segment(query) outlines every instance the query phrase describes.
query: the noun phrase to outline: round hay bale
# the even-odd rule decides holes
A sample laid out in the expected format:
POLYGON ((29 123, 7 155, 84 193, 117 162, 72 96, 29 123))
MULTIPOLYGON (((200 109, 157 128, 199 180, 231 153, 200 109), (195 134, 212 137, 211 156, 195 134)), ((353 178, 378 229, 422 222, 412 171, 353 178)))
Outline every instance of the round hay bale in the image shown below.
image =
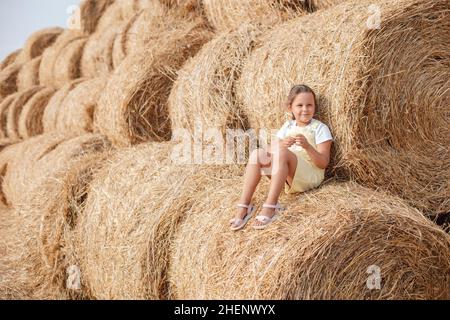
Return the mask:
POLYGON ((211 38, 211 32, 205 28, 202 20, 172 20, 171 16, 165 16, 160 23, 162 27, 159 33, 151 42, 144 52, 134 55, 129 55, 112 75, 100 99, 94 115, 94 126, 102 133, 108 136, 115 145, 122 146, 127 146, 151 140, 156 141, 169 140, 171 135, 170 130, 170 120, 168 116, 167 101, 175 76, 176 72, 188 58, 196 54, 200 47, 211 38))
POLYGON ((126 21, 123 14, 122 6, 120 2, 121 1, 114 1, 105 11, 99 20, 96 28, 96 32, 99 33, 103 32, 113 26, 124 21, 126 21))
MULTIPOLYGON (((31 174, 30 168, 43 156, 52 150, 67 138, 61 135, 51 134, 44 135, 40 135, 15 144, 9 147, 6 159, 7 159, 7 169, 3 179, 2 188, 5 200, 11 206, 16 206, 19 202, 18 200, 25 196, 24 189, 31 184, 26 177, 27 172, 31 174), (23 191, 18 191, 21 187, 23 191)), ((5 149, 2 154, 6 151, 5 149)))
POLYGON ((39 85, 39 72, 40 64, 42 59, 41 55, 24 64, 18 74, 17 79, 17 85, 18 91, 22 91, 34 86, 39 85))
POLYGON ((22 63, 15 62, 9 65, 1 71, 0 72, 0 99, 5 97, 17 91, 17 78, 20 71, 23 65, 22 63))
POLYGON ((148 143, 119 151, 96 176, 86 201, 85 211, 81 216, 79 225, 81 267, 94 297, 98 299, 169 299, 169 286, 167 273, 170 243, 177 231, 179 223, 186 217, 185 212, 190 206, 190 200, 200 190, 204 188, 203 180, 196 179, 199 169, 213 176, 223 177, 236 172, 229 169, 220 170, 216 167, 180 166, 170 165, 170 155, 173 143, 148 143))
POLYGON ((94 1, 90 0, 83 0, 80 4, 80 15, 81 31, 86 34, 91 34, 95 32, 99 20, 111 4, 114 3, 114 0, 98 0, 94 1))
POLYGON ((36 86, 21 92, 17 92, 17 96, 15 99, 10 105, 8 109, 7 119, 6 132, 7 137, 14 139, 18 139, 20 138, 18 130, 19 121, 19 117, 22 110, 26 103, 38 92, 44 88, 40 86, 36 86))
MULTIPOLYGON (((75 64, 76 61, 73 61, 72 58, 76 58, 76 55, 71 57, 71 54, 76 53, 80 54, 80 42, 77 40, 86 39, 86 36, 79 30, 75 30, 67 29, 59 36, 52 46, 48 47, 43 53, 39 72, 39 83, 43 85, 55 85, 56 64, 58 61, 58 67, 62 67, 64 70, 58 70, 58 76, 65 76, 75 64), (77 45, 71 45, 74 41, 77 45), (74 50, 78 47, 78 51, 74 50)), ((77 73, 77 70, 73 71, 77 73)))
POLYGON ((87 41, 81 60, 81 72, 84 78, 94 78, 98 76, 105 76, 114 70, 113 57, 113 49, 115 40, 121 30, 121 24, 112 26, 106 30, 92 34, 87 41))
MULTIPOLYGON (((283 195, 281 202, 286 209, 280 214, 280 218, 264 231, 252 229, 250 225, 240 232, 230 232, 228 221, 234 214, 240 191, 236 184, 241 185, 240 179, 232 178, 215 182, 211 181, 203 192, 196 194, 196 200, 184 214, 188 216, 182 223, 172 244, 169 276, 175 299, 270 299, 281 300, 326 299, 448 299, 450 278, 450 237, 422 215, 419 211, 408 206, 403 200, 351 183, 337 183, 332 181, 318 189, 290 197, 283 195), (381 281, 379 288, 377 278, 381 281)), ((262 203, 266 192, 257 192, 255 203, 262 203)), ((268 184, 263 188, 267 191, 268 184)))
POLYGON ((120 0, 120 4, 122 9, 122 14, 125 20, 129 20, 142 10, 149 10, 159 14, 163 13, 164 7, 160 1, 146 0, 120 0))
POLYGON ((18 130, 20 138, 26 139, 44 133, 43 121, 43 117, 45 109, 50 100, 56 91, 54 88, 44 88, 35 94, 34 94, 24 106, 20 114, 18 124, 18 130))
POLYGON ((225 132, 226 128, 247 128, 248 124, 235 98, 235 84, 239 77, 243 63, 255 44, 257 37, 261 31, 250 25, 243 25, 238 30, 220 34, 202 47, 198 54, 187 62, 179 72, 168 101, 169 111, 173 131, 179 128, 188 129, 190 133, 194 134, 196 121, 209 128, 218 128, 225 132))
POLYGON ((24 63, 29 61, 37 57, 42 55, 43 51, 48 47, 51 46, 62 33, 65 29, 58 27, 49 27, 51 28, 46 28, 33 33, 26 41, 22 50, 19 55, 17 59, 24 63))
POLYGON ((29 202, 30 190, 37 184, 44 179, 54 176, 59 172, 66 171, 72 162, 89 154, 101 152, 110 148, 110 143, 105 137, 97 134, 87 134, 76 137, 52 133, 30 138, 21 143, 16 144, 15 153, 14 157, 9 162, 8 169, 3 182, 3 188, 6 199, 17 209, 29 202))
MULTIPOLYGON (((97 153, 90 153, 70 163, 66 169, 51 175, 34 185, 30 193, 29 201, 19 208, 20 222, 28 238, 27 245, 22 255, 22 259, 28 273, 33 276, 33 282, 34 292, 45 292, 53 287, 62 296, 66 296, 72 299, 85 299, 91 297, 81 273, 80 287, 67 285, 70 278, 70 269, 75 266, 79 268, 78 249, 74 232, 79 216, 82 212, 89 189, 89 185, 95 174, 104 163, 110 153, 106 151, 97 153)), ((55 157, 53 160, 58 161, 55 157)))
POLYGON ((309 12, 313 12, 319 10, 327 9, 331 7, 339 4, 348 0, 306 0, 304 5, 309 12))
POLYGON ((60 53, 55 62, 54 67, 54 82, 56 86, 60 87, 70 81, 82 77, 81 66, 81 58, 88 38, 83 38, 72 42, 65 47, 60 53))
POLYGON ((172 11, 176 12, 177 15, 181 18, 187 18, 195 16, 200 16, 204 15, 203 8, 203 4, 201 0, 161 0, 159 1, 172 11))
POLYGON ((7 118, 10 106, 14 101, 16 98, 18 94, 16 94, 18 93, 7 96, 0 104, 0 138, 6 138, 7 136, 7 131, 6 133, 7 125, 7 118))
POLYGON ((178 25, 181 24, 174 21, 181 20, 175 16, 174 12, 163 8, 158 9, 160 10, 146 9, 138 13, 128 25, 128 28, 124 36, 123 43, 123 50, 129 55, 139 53, 145 50, 148 43, 155 41, 162 29, 167 29, 169 24, 164 21, 165 17, 166 17, 178 25))
POLYGON ((102 77, 84 81, 80 83, 71 90, 64 99, 57 112, 56 127, 56 131, 63 133, 82 134, 93 131, 93 118, 96 107, 101 94, 106 86, 107 79, 102 77))
POLYGON ((345 179, 353 179, 366 186, 385 189, 404 198, 412 205, 430 215, 450 211, 450 164, 447 160, 447 152, 450 148, 448 101, 450 80, 436 75, 444 75, 450 71, 450 57, 444 52, 450 52, 449 33, 445 31, 450 25, 448 1, 426 1, 402 0, 394 2, 378 0, 374 1, 350 1, 288 22, 275 28, 262 39, 263 44, 252 53, 244 66, 238 85, 238 96, 253 128, 272 126, 280 127, 284 120, 285 111, 281 108, 292 84, 305 83, 312 87, 318 95, 320 110, 318 118, 329 125, 335 138, 332 169, 331 173, 345 179), (373 15, 367 9, 371 6, 378 6, 382 13, 380 29, 374 29, 373 15), (423 105, 433 105, 427 112, 423 112, 423 105), (301 59, 294 58, 300 50, 303 54, 301 59), (317 39, 317 45, 310 45, 310 39, 317 39))
POLYGON ((129 29, 132 27, 135 22, 140 16, 143 12, 140 12, 131 17, 126 23, 122 24, 118 30, 115 40, 114 38, 112 57, 114 70, 118 67, 128 54, 127 42, 129 29))
POLYGON ((42 120, 44 132, 50 132, 56 130, 57 117, 62 104, 64 100, 71 90, 84 81, 84 79, 77 79, 68 83, 59 89, 52 97, 45 108, 42 120))
POLYGON ((0 63, 0 71, 1 71, 11 64, 15 62, 22 49, 17 49, 6 56, 0 63))
POLYGON ((304 6, 301 2, 294 0, 217 0, 203 0, 204 11, 209 22, 218 30, 222 31, 235 29, 245 23, 260 24, 268 26, 273 26, 282 22, 305 14, 306 11, 304 6))

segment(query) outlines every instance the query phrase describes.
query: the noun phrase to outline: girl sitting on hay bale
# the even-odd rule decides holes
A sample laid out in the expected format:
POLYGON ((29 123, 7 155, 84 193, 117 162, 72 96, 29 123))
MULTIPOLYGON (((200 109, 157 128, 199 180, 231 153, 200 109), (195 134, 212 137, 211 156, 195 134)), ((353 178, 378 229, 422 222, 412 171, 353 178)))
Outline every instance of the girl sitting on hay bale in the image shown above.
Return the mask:
POLYGON ((256 216, 253 228, 258 229, 263 229, 278 218, 278 211, 282 209, 278 203, 278 199, 284 184, 286 193, 302 192, 319 186, 324 179, 324 172, 330 161, 330 151, 333 138, 328 126, 313 117, 316 112, 317 106, 315 93, 311 88, 305 85, 295 85, 290 91, 286 104, 287 110, 292 113, 292 120, 286 121, 277 133, 278 140, 267 150, 260 148, 253 151, 246 168, 243 191, 238 205, 238 211, 234 218, 230 220, 231 230, 239 230, 243 228, 251 217, 255 208, 250 202, 263 173, 271 179, 270 190, 260 214, 256 216))

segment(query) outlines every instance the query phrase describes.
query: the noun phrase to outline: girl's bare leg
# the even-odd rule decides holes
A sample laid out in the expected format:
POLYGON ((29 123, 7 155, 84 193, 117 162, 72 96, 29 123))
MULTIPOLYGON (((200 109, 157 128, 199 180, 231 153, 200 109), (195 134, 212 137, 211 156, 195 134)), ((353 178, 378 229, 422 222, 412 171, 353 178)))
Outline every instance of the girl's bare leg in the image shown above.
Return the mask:
MULTIPOLYGON (((243 189, 239 203, 244 204, 250 204, 253 195, 259 182, 260 182, 262 176, 261 171, 263 169, 270 169, 271 163, 271 155, 264 149, 260 148, 253 151, 249 158, 244 177, 244 184, 243 189)), ((246 215, 247 209, 245 208, 238 208, 235 218, 242 218, 246 215)))
MULTIPOLYGON (((297 159, 294 153, 287 149, 280 146, 273 156, 271 175, 271 180, 269 192, 267 197, 265 203, 274 205, 277 204, 280 193, 286 182, 287 179, 291 185, 294 176, 297 164, 297 159)), ((270 217, 274 215, 274 209, 270 208, 263 208, 260 214, 270 217)), ((264 224, 256 219, 253 225, 259 225, 264 224)))

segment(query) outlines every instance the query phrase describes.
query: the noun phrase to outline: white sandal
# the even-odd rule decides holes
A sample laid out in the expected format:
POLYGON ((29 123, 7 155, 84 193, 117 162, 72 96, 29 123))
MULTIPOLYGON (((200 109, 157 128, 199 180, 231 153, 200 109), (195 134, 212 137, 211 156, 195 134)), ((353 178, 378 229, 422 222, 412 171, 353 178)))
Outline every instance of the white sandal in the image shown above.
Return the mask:
POLYGON ((242 218, 234 218, 230 219, 230 224, 232 224, 231 228, 229 228, 233 231, 236 231, 242 229, 247 223, 251 217, 253 212, 255 208, 253 205, 237 204, 237 207, 246 208, 247 208, 247 212, 245 216, 242 218))
POLYGON ((264 229, 271 223, 279 218, 278 212, 283 210, 285 209, 281 207, 279 203, 275 204, 277 205, 263 204, 263 208, 271 208, 275 209, 273 217, 269 217, 264 215, 259 215, 255 217, 256 220, 261 222, 264 224, 260 225, 253 225, 252 227, 255 229, 264 229))

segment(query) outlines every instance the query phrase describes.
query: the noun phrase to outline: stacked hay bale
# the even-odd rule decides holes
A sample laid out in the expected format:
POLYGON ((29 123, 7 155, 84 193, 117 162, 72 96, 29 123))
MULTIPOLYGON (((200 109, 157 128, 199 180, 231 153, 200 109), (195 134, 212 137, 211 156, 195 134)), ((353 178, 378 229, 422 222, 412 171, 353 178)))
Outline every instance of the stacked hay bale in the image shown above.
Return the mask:
MULTIPOLYGON (((196 195, 196 200, 184 214, 188 216, 181 225, 173 243, 169 275, 174 297, 180 299, 448 299, 450 295, 450 237, 420 213, 398 198, 362 187, 353 182, 343 183, 331 182, 319 189, 282 199, 286 208, 280 219, 263 232, 249 227, 238 233, 229 230, 227 222, 236 210, 232 204, 238 202, 240 192, 235 185, 241 185, 241 179, 232 177, 225 181, 211 181, 204 191, 196 195)), ((262 203, 264 193, 258 192, 254 203, 262 203)))
POLYGON ((173 83, 176 72, 188 58, 196 54, 203 44, 211 39, 211 33, 200 18, 180 20, 174 15, 169 15, 159 18, 158 24, 153 25, 157 31, 144 50, 134 55, 128 56, 110 78, 105 90, 100 99, 98 107, 95 113, 94 123, 100 132, 108 136, 115 145, 126 146, 151 140, 158 141, 170 139, 170 120, 168 116, 167 100, 173 83))
POLYGON ((236 29, 244 23, 260 24, 268 26, 273 26, 282 22, 305 14, 306 10, 304 5, 301 1, 295 0, 243 0, 203 0, 204 9, 208 20, 217 30, 223 31, 236 29))
POLYGON ((24 107, 33 96, 44 88, 41 86, 35 86, 25 90, 17 93, 13 95, 15 98, 8 107, 8 111, 6 115, 6 127, 1 128, 6 132, 6 136, 13 139, 20 139, 19 130, 19 120, 20 114, 24 107))
POLYGON ((46 28, 33 33, 26 41, 16 60, 24 63, 32 60, 37 57, 41 56, 45 49, 52 45, 56 40, 63 32, 63 29, 59 27, 49 27, 51 28, 46 28))
POLYGON ((0 64, 0 71, 1 71, 11 64, 14 63, 17 57, 20 53, 22 49, 17 49, 9 54, 4 58, 0 64))
POLYGON ((57 119, 59 111, 64 101, 68 95, 70 91, 77 87, 81 83, 85 80, 83 79, 76 79, 66 84, 59 89, 52 97, 49 101, 44 110, 42 117, 42 121, 44 132, 51 132, 56 131, 57 119))
POLYGON ((199 53, 188 61, 178 73, 177 78, 171 91, 168 103, 173 132, 179 129, 186 129, 190 134, 194 135, 196 121, 208 128, 217 128, 225 132, 227 128, 248 128, 248 122, 241 110, 236 99, 236 82, 239 77, 243 63, 257 42, 257 38, 263 31, 252 25, 243 25, 238 30, 219 34, 212 40, 203 46, 199 53))
POLYGON ((79 8, 79 12, 76 12, 73 23, 74 24, 71 29, 79 29, 85 34, 89 34, 94 33, 96 29, 100 19, 105 12, 111 5, 115 0, 98 0, 94 1, 90 0, 83 0, 80 4, 79 8))
POLYGON ((102 77, 81 81, 72 89, 68 93, 66 97, 62 101, 56 114, 56 121, 55 130, 61 133, 74 134, 81 134, 95 131, 94 130, 93 125, 93 118, 100 97, 107 83, 107 78, 102 77))
POLYGON ((44 132, 43 119, 44 112, 49 102, 55 93, 56 89, 49 87, 44 87, 34 94, 25 104, 20 112, 18 123, 18 133, 21 139, 25 139, 42 134, 44 132))
POLYGON ((432 216, 450 210, 450 169, 446 154, 449 149, 448 106, 450 80, 444 76, 449 70, 449 36, 448 1, 426 1, 404 0, 394 2, 380 1, 352 1, 293 20, 277 27, 263 37, 261 46, 254 51, 244 66, 238 86, 238 95, 252 127, 257 128, 271 126, 280 127, 284 120, 283 104, 291 86, 296 83, 308 83, 319 95, 319 119, 329 124, 336 139, 332 173, 347 179, 353 179, 367 186, 384 188, 404 198, 412 205, 432 216), (367 8, 372 5, 377 6, 382 14, 380 28, 372 21, 367 8), (313 38, 320 45, 310 45, 313 38), (424 106, 434 106, 424 112, 424 106), (411 54, 418 58, 411 60, 411 54))
POLYGON ((185 213, 195 195, 205 187, 205 180, 197 179, 201 173, 218 179, 237 174, 241 170, 238 166, 222 167, 206 167, 171 164, 171 154, 174 143, 149 143, 121 150, 110 160, 108 165, 96 176, 87 199, 85 209, 79 221, 79 226, 81 269, 92 294, 96 299, 169 299, 169 282, 167 271, 170 264, 169 255, 170 245, 181 221, 189 218, 185 213))
POLYGON ((0 70, 0 100, 5 97, 17 91, 28 89, 28 88, 39 84, 39 71, 42 53, 55 42, 58 37, 62 34, 63 29, 58 27, 53 27, 40 30, 32 34, 26 41, 23 48, 16 51, 7 56, 2 63, 0 70))
POLYGON ((90 134, 69 139, 65 137, 54 135, 44 135, 32 138, 24 142, 8 148, 8 158, 7 173, 3 182, 6 198, 15 210, 13 214, 17 233, 21 235, 22 240, 11 255, 17 266, 16 272, 20 275, 20 281, 17 285, 36 299, 60 298, 75 298, 84 297, 84 292, 66 290, 66 280, 65 271, 60 263, 64 254, 66 261, 70 261, 71 228, 66 229, 66 221, 74 222, 86 196, 89 182, 94 172, 105 160, 111 151, 109 142, 101 136, 90 134), (66 251, 60 250, 64 243, 66 251))
POLYGON ((22 63, 18 62, 13 62, 4 68, 0 73, 0 100, 2 100, 11 94, 17 92, 17 78, 20 71, 23 65, 22 63))
POLYGON ((80 214, 83 210, 85 200, 89 189, 89 185, 94 175, 102 166, 110 155, 111 151, 100 151, 89 153, 69 163, 64 170, 56 172, 34 184, 30 192, 28 201, 17 210, 19 215, 17 222, 20 227, 21 233, 27 235, 27 240, 22 247, 21 253, 17 260, 22 262, 24 272, 28 287, 35 297, 44 298, 52 291, 57 292, 60 297, 66 297, 72 299, 81 299, 92 298, 86 286, 84 279, 77 278, 76 268, 79 266, 78 249, 74 232, 80 214))
POLYGON ((70 137, 58 134, 45 134, 28 139, 9 148, 9 152, 14 152, 13 156, 8 159, 8 167, 2 185, 4 194, 7 201, 17 208, 27 203, 30 193, 30 189, 40 181, 53 175, 58 172, 66 170, 67 166, 73 161, 92 153, 96 153, 108 149, 110 145, 109 141, 103 136, 95 134, 89 134, 83 135, 69 139, 70 137))
POLYGON ((39 72, 40 85, 55 86, 60 87, 70 81, 81 77, 80 61, 88 37, 79 30, 74 30, 66 29, 57 39, 54 44, 45 50, 42 56, 39 72))
MULTIPOLYGON (((174 12, 169 12, 157 2, 153 2, 153 6, 140 11, 131 17, 126 23, 122 25, 119 35, 115 40, 114 47, 115 51, 112 56, 115 56, 115 65, 118 65, 126 56, 135 54, 145 50, 147 43, 153 41, 160 31, 161 27, 161 22, 165 16, 169 14, 174 15, 174 12)), ((176 20, 173 16, 172 19, 176 20)))
POLYGON ((40 56, 29 61, 23 65, 19 72, 16 80, 17 84, 18 91, 21 91, 33 86, 39 85, 39 70, 42 57, 40 56))

